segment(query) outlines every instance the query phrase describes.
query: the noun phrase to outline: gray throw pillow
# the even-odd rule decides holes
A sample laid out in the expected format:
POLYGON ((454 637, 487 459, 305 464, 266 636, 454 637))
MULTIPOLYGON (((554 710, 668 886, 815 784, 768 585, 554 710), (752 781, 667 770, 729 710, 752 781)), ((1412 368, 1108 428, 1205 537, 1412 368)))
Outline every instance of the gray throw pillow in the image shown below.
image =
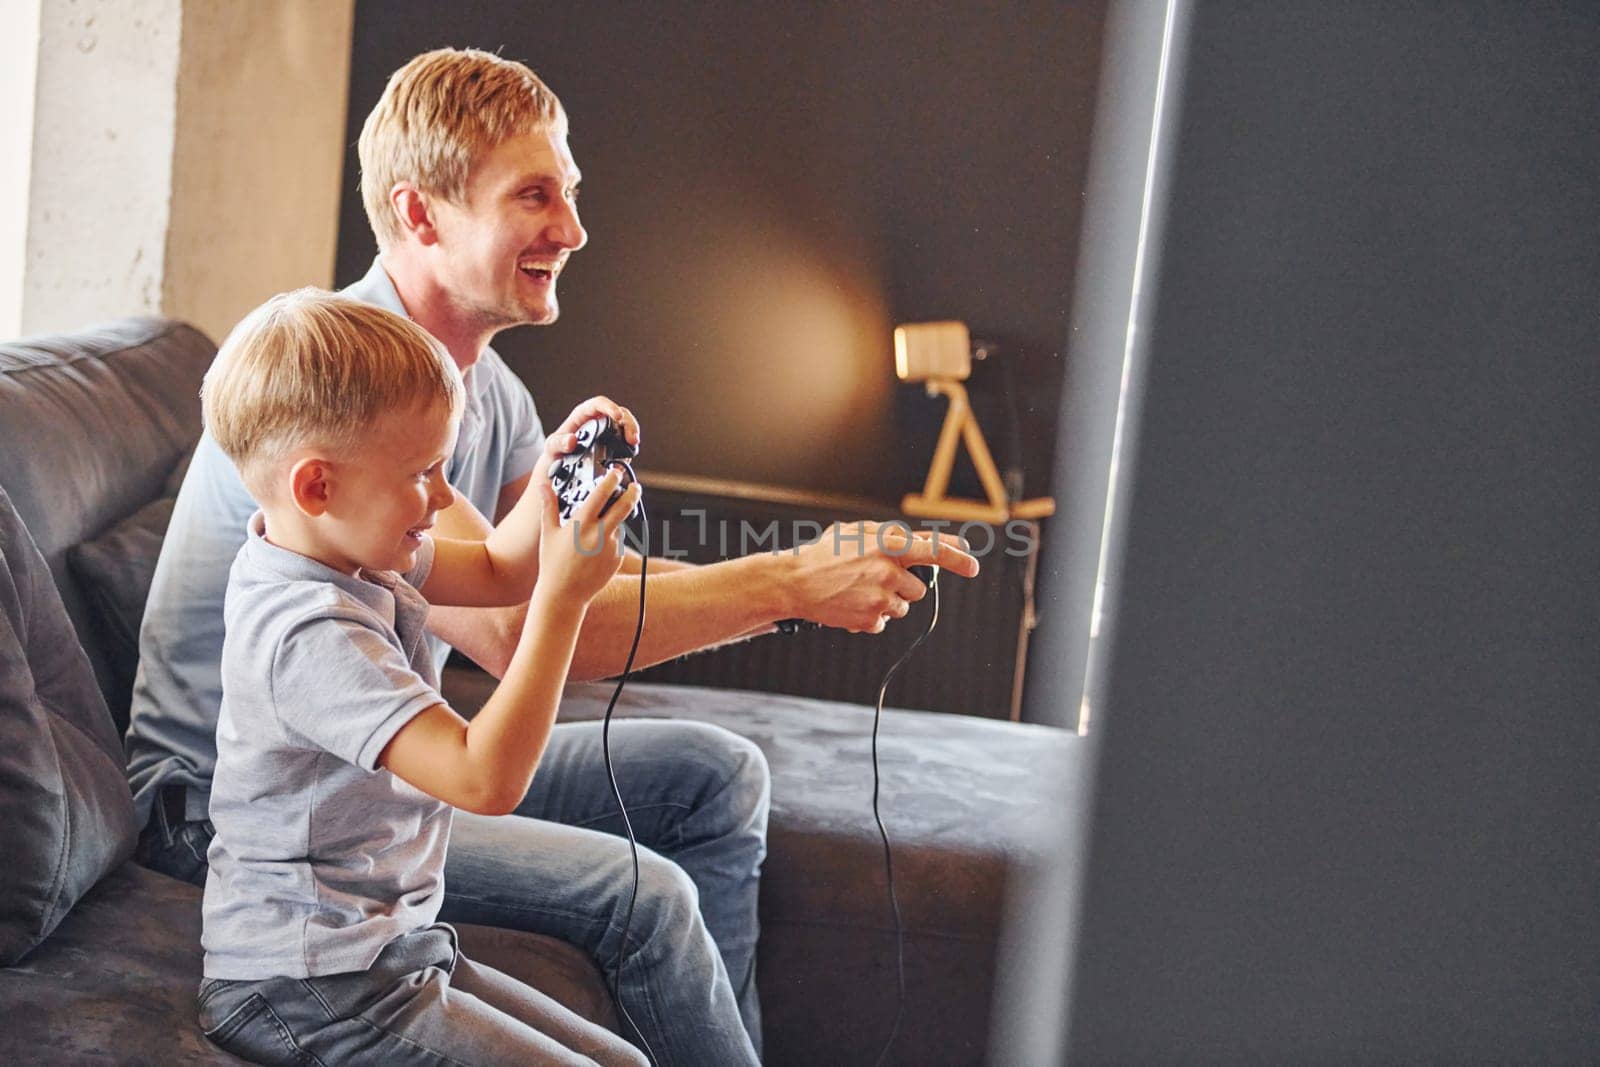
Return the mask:
POLYGON ((129 701, 139 657, 139 631, 163 540, 176 500, 169 495, 150 502, 96 538, 71 547, 66 558, 97 626, 110 672, 108 699, 125 709, 129 701))
POLYGON ((158 558, 178 492, 192 456, 192 450, 177 463, 166 479, 162 496, 150 502, 97 537, 74 546, 66 554, 67 563, 78 584, 97 628, 109 673, 108 699, 114 714, 126 718, 139 657, 139 633, 158 558))
POLYGON ((0 827, 4 827, 4 852, 0 856, 0 965, 12 965, 50 934, 70 909, 101 877, 131 856, 136 837, 132 801, 125 779, 121 746, 88 660, 78 642, 48 568, 4 490, 0 488, 0 827))

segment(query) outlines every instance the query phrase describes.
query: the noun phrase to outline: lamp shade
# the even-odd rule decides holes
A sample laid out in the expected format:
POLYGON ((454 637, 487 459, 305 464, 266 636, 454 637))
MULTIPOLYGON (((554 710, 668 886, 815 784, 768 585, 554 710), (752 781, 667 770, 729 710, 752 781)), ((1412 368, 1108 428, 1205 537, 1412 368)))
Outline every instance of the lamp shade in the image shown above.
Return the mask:
POLYGON ((958 321, 933 322, 908 324, 896 327, 894 334, 896 371, 899 378, 908 381, 920 381, 930 379, 964 380, 970 376, 971 348, 967 325, 958 321))

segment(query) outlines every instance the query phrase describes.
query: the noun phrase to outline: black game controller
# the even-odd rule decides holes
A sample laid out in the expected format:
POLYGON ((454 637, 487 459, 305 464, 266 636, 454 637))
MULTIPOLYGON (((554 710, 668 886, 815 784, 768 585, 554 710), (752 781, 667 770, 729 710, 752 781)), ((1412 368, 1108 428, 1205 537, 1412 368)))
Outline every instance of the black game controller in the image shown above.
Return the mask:
MULTIPOLYGON (((811 620, 797 618, 781 619, 775 624, 777 632, 785 634, 792 634, 821 628, 821 624, 811 620)), ((936 583, 940 568, 936 565, 915 565, 906 569, 921 580, 926 587, 931 589, 936 583)))
MULTIPOLYGON (((576 432, 577 450, 560 457, 551 464, 548 475, 558 499, 560 520, 564 523, 570 520, 575 508, 589 497, 609 469, 617 468, 621 478, 602 512, 611 506, 636 479, 630 464, 638 451, 626 439, 620 427, 609 416, 597 416, 583 423, 576 432)), ((640 509, 637 503, 628 518, 636 517, 640 509)))

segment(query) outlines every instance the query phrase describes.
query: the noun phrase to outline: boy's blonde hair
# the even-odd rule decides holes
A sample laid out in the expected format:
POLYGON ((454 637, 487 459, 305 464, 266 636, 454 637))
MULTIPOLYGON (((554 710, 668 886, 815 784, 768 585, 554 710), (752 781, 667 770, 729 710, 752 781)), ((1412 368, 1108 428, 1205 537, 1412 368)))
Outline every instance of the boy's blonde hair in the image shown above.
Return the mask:
POLYGON ((416 56, 392 75, 381 97, 365 121, 358 144, 363 202, 381 252, 404 236, 390 202, 390 191, 399 181, 411 181, 424 192, 457 204, 462 203, 471 169, 488 152, 511 137, 543 129, 565 130, 566 117, 557 98, 527 66, 480 50, 439 49, 416 56))
POLYGON ((202 384, 203 419, 212 437, 238 468, 247 487, 259 501, 270 487, 271 470, 297 448, 315 446, 348 453, 383 416, 443 402, 457 418, 465 401, 461 374, 441 343, 416 324, 389 311, 312 287, 275 296, 243 319, 226 339, 202 384))

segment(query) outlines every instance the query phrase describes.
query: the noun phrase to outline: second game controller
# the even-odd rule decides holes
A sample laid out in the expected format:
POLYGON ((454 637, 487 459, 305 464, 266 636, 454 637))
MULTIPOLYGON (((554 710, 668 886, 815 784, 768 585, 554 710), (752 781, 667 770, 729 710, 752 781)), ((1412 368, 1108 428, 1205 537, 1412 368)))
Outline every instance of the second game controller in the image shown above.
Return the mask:
MULTIPOLYGON (((560 520, 564 523, 570 520, 575 508, 590 496, 599 482, 610 469, 615 468, 620 472, 620 480, 605 508, 610 507, 636 479, 630 463, 637 453, 613 420, 606 416, 598 416, 583 423, 576 432, 578 449, 555 460, 550 466, 549 477, 558 499, 560 520)), ((637 503, 630 518, 640 513, 637 503)))
MULTIPOLYGON (((811 620, 796 618, 778 620, 775 626, 778 633, 792 634, 821 628, 821 624, 811 620)), ((924 586, 931 589, 937 582, 940 566, 931 565, 914 565, 906 569, 923 582, 924 586)))

